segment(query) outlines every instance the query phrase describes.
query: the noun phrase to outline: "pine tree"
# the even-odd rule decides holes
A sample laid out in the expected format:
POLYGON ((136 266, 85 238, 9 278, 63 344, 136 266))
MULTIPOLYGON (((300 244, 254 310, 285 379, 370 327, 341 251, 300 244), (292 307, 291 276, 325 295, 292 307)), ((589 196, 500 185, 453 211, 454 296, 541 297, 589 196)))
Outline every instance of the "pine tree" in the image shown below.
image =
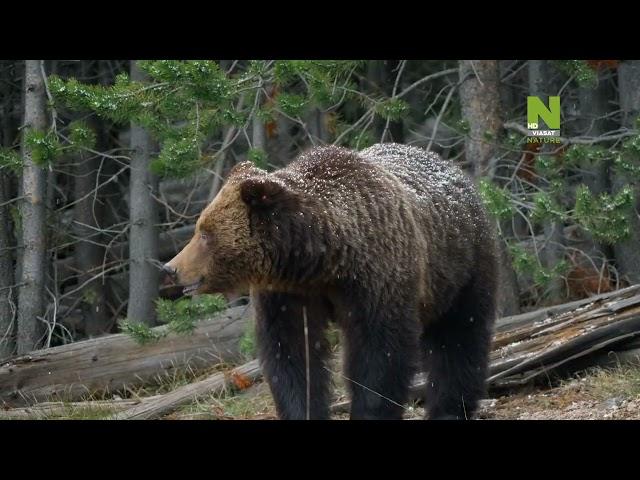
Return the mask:
POLYGON ((43 316, 45 308, 44 289, 46 266, 46 250, 47 242, 45 200, 46 196, 45 171, 42 167, 48 160, 47 155, 50 150, 50 133, 46 130, 48 125, 43 60, 26 60, 25 65, 24 92, 25 112, 24 116, 23 145, 22 200, 20 204, 20 217, 22 229, 22 240, 23 248, 18 305, 17 328, 17 354, 23 354, 35 349, 40 345, 44 333, 43 316))
MULTIPOLYGON (((151 325, 155 325, 155 314, 154 303, 158 295, 158 268, 155 262, 158 255, 158 206, 156 200, 158 189, 158 178, 150 169, 153 144, 150 134, 133 120, 131 128, 130 199, 129 262, 129 298, 127 316, 129 321, 151 325)), ((131 61, 131 80, 142 84, 148 79, 138 66, 136 61, 131 61)))

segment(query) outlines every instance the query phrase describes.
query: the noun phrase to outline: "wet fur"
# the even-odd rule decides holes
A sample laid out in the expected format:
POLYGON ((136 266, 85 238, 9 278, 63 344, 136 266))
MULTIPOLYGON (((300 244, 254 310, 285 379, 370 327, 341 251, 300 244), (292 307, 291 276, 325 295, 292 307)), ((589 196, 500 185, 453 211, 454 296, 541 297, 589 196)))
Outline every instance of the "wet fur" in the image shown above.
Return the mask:
POLYGON ((325 369, 328 351, 324 333, 329 321, 336 321, 344 331, 345 373, 352 398, 351 419, 400 419, 413 373, 421 366, 430 375, 425 394, 428 418, 471 418, 484 391, 491 329, 495 314, 496 280, 496 247, 490 224, 471 181, 455 166, 422 149, 385 143, 360 152, 334 147, 323 147, 308 151, 284 169, 268 174, 246 163, 236 166, 223 190, 201 218, 201 228, 212 230, 220 239, 206 278, 221 276, 223 281, 208 281, 208 292, 227 286, 249 285, 256 312, 259 355, 281 419, 300 419, 306 416, 306 391, 303 313, 307 315, 309 327, 311 394, 311 418, 328 419, 330 373, 325 369))

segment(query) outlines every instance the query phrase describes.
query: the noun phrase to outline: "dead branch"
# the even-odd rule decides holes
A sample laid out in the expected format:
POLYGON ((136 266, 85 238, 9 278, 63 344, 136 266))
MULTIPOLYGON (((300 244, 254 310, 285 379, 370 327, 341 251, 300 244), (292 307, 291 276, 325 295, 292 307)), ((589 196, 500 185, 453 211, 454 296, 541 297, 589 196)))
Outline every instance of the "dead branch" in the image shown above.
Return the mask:
POLYGON ((262 375, 258 360, 253 360, 228 372, 218 372, 199 381, 178 388, 167 394, 151 398, 145 398, 137 405, 114 415, 113 419, 123 420, 144 419, 155 419, 172 412, 180 406, 191 402, 202 395, 215 393, 222 389, 232 386, 241 389, 246 388, 262 375))

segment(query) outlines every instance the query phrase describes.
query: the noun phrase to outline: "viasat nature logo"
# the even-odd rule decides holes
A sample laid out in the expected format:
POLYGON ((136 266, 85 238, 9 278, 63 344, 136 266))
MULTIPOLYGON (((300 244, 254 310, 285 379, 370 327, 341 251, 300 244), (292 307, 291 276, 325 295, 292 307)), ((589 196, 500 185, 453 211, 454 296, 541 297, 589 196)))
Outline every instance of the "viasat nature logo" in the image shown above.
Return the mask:
POLYGON ((527 96, 527 123, 528 130, 527 143, 560 143, 560 123, 561 119, 560 96, 548 96, 548 107, 539 96, 527 96), (540 120, 543 119, 546 129, 541 128, 540 120))

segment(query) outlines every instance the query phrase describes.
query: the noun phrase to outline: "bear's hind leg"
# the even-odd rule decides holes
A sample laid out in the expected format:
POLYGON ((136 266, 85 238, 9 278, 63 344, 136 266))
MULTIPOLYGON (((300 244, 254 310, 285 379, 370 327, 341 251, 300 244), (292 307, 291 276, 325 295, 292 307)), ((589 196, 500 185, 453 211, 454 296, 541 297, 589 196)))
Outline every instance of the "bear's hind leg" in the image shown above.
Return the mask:
POLYGON ((426 419, 470 419, 474 415, 480 399, 484 396, 494 311, 492 292, 484 288, 467 287, 461 294, 449 312, 424 328, 420 348, 428 378, 425 395, 426 419))
POLYGON ((404 405, 408 399, 409 387, 415 368, 419 324, 416 316, 404 305, 380 302, 375 308, 367 308, 372 303, 364 302, 361 315, 356 315, 357 310, 352 310, 352 318, 347 319, 344 325, 346 345, 345 354, 345 363, 346 382, 351 394, 351 419, 402 419, 404 405))
POLYGON ((306 347, 304 329, 304 312, 306 311, 308 330, 310 397, 309 419, 329 419, 329 372, 323 367, 330 348, 325 333, 328 323, 330 311, 324 299, 284 293, 261 292, 253 295, 252 301, 256 309, 256 327, 258 352, 265 378, 269 384, 279 418, 284 419, 307 419, 307 376, 306 347))

